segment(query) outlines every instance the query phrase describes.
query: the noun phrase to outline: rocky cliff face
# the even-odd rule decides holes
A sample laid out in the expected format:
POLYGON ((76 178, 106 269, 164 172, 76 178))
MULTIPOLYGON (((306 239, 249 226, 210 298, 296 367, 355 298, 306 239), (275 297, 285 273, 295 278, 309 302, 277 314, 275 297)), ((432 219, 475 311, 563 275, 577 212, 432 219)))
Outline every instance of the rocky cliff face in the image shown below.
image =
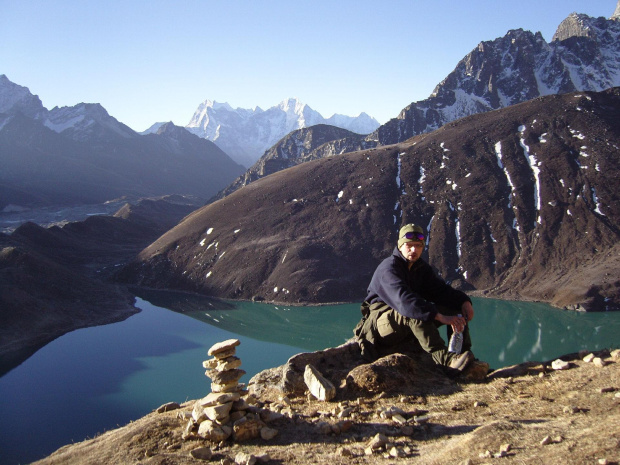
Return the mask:
POLYGON ((189 290, 214 296, 287 302, 326 302, 361 300, 376 264, 393 250, 400 223, 413 222, 423 225, 430 233, 426 257, 455 286, 496 296, 542 300, 561 306, 581 305, 595 311, 620 307, 618 249, 620 205, 616 183, 619 173, 617 153, 620 136, 620 89, 599 93, 579 93, 550 96, 449 123, 438 130, 397 144, 305 163, 260 180, 196 212, 149 246, 122 274, 122 280, 151 287, 189 290))
POLYGON ((381 144, 391 144, 403 141, 415 135, 432 131, 451 121, 466 116, 509 106, 541 96, 584 90, 599 91, 620 85, 620 22, 616 19, 592 18, 586 15, 573 14, 561 23, 551 43, 546 43, 541 34, 519 29, 510 31, 503 37, 490 41, 482 42, 457 64, 456 68, 436 88, 428 99, 411 104, 402 110, 398 117, 382 126, 368 138, 375 139, 381 144))

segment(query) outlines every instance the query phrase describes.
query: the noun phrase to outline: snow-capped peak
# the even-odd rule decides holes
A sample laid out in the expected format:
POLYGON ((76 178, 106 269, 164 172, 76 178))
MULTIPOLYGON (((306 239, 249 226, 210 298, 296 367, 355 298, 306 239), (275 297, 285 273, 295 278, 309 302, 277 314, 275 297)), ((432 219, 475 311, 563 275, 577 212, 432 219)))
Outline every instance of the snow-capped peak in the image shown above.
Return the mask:
POLYGON ((616 8, 613 15, 609 18, 612 20, 620 20, 620 0, 619 0, 617 4, 616 8))
POLYGON ((282 110, 287 113, 302 114, 303 110, 308 106, 301 102, 296 98, 289 98, 279 103, 278 107, 282 110))
POLYGON ((16 111, 23 113, 24 115, 34 119, 44 119, 47 112, 38 96, 32 94, 27 87, 18 85, 9 80, 3 73, 0 77, 0 113, 12 113, 16 111))
POLYGON ((297 98, 289 98, 264 111, 258 106, 253 109, 232 108, 229 104, 207 100, 200 104, 186 128, 193 133, 214 142, 239 163, 249 167, 269 148, 291 131, 319 124, 327 124, 343 128, 362 134, 372 133, 380 124, 363 112, 357 117, 335 115, 327 119, 297 98))
POLYGON ((229 111, 233 111, 233 108, 226 102, 221 103, 221 102, 214 101, 210 100, 207 100, 200 105, 204 108, 212 108, 215 110, 219 110, 223 109, 229 111))

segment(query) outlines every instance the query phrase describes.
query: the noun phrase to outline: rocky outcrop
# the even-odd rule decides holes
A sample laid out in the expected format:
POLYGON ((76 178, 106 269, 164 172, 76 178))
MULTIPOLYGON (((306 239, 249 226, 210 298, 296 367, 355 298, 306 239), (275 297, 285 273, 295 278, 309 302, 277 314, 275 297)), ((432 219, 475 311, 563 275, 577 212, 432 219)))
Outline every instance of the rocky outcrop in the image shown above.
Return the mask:
POLYGON ((490 369, 486 362, 476 361, 461 374, 454 370, 436 365, 414 340, 407 340, 394 347, 379 347, 380 358, 372 363, 367 363, 362 359, 357 341, 352 340, 340 346, 319 351, 298 354, 290 358, 285 365, 266 370, 254 376, 248 384, 249 393, 257 397, 280 395, 287 396, 302 396, 309 391, 315 398, 319 398, 311 389, 307 380, 307 374, 309 370, 319 373, 321 378, 334 386, 334 393, 327 399, 318 400, 338 400, 371 396, 383 393, 397 393, 409 395, 418 395, 428 392, 450 392, 455 386, 455 379, 477 381, 484 379, 490 369))
MULTIPOLYGON (((35 464, 64 463, 68 464, 125 463, 132 462, 190 464, 199 460, 230 464, 275 462, 289 465, 362 462, 400 459, 419 464, 480 463, 497 458, 520 460, 525 463, 544 462, 589 463, 595 457, 599 463, 613 463, 617 449, 613 434, 620 422, 617 408, 620 350, 565 355, 553 362, 531 362, 499 369, 473 382, 448 377, 440 372, 419 371, 426 362, 415 354, 388 353, 372 364, 365 364, 348 343, 340 347, 295 356, 297 365, 311 360, 324 367, 337 366, 349 373, 384 372, 383 385, 392 389, 371 392, 367 390, 378 378, 362 381, 362 389, 353 392, 346 384, 339 384, 336 370, 325 376, 337 386, 338 395, 330 402, 318 400, 305 389, 294 395, 283 395, 282 384, 270 377, 276 368, 259 373, 250 381, 251 401, 246 415, 259 416, 277 435, 237 441, 231 433, 226 439, 187 434, 186 426, 196 413, 206 415, 203 409, 197 412, 195 407, 206 400, 165 404, 154 412, 123 427, 82 442, 66 446, 35 464), (560 361, 566 369, 553 369, 560 361)), ((292 359, 278 371, 283 375, 292 359)), ((211 396, 221 398, 229 394, 211 396)), ((230 341, 220 346, 231 346, 230 341)))
POLYGON ((419 223, 430 233, 424 258, 453 286, 492 297, 545 301, 560 307, 606 310, 620 308, 620 287, 617 257, 620 237, 620 201, 615 181, 620 175, 616 146, 620 136, 620 88, 598 93, 579 93, 550 96, 455 121, 432 133, 420 135, 404 143, 312 161, 265 177, 195 212, 144 250, 118 277, 124 281, 152 288, 186 290, 218 297, 297 303, 345 302, 361 301, 376 265, 393 250, 401 222, 419 223))

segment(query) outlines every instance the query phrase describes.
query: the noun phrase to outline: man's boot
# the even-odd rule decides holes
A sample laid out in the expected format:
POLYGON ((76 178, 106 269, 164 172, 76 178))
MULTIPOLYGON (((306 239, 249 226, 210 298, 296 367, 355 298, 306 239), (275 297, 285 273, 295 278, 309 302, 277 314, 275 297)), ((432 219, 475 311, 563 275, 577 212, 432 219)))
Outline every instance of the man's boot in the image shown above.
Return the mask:
POLYGON ((459 371, 463 371, 474 359, 474 354, 470 351, 466 351, 461 354, 455 355, 450 362, 449 367, 459 371))

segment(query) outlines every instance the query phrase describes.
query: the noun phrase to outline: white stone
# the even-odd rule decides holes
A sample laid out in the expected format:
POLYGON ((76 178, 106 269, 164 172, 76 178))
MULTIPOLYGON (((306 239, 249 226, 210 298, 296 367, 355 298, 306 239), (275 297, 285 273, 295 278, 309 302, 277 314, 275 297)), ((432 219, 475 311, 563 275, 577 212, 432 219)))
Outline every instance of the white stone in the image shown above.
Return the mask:
POLYGON ((388 441, 387 437, 381 433, 377 433, 376 435, 367 442, 367 447, 371 448, 372 449, 378 449, 384 446, 388 441))
POLYGON ((205 369, 215 369, 217 366, 219 361, 215 358, 203 361, 203 364, 202 364, 205 369))
POLYGON ((215 393, 227 393, 238 392, 240 391, 240 387, 238 383, 236 382, 230 382, 232 383, 225 384, 211 383, 211 391, 215 393))
POLYGON ((553 370, 565 370, 569 368, 570 366, 569 362, 564 361, 560 359, 557 359, 553 361, 551 365, 553 370))
POLYGON ((242 365, 241 359, 235 356, 232 356, 219 360, 215 370, 221 371, 225 371, 237 368, 242 365))
POLYGON ((310 392, 317 400, 328 401, 334 398, 336 394, 336 387, 328 380, 312 365, 308 364, 305 368, 304 375, 304 381, 310 392))
POLYGON ((242 452, 239 452, 235 457, 235 463, 239 465, 253 465, 255 464, 257 460, 256 456, 242 452))
POLYGON ((193 411, 192 412, 192 416, 193 420, 197 423, 201 423, 207 419, 207 417, 204 411, 204 406, 200 405, 200 401, 197 401, 194 405, 193 411))
POLYGON ((229 402, 234 402, 240 400, 240 394, 237 392, 223 393, 213 392, 198 401, 203 407, 208 407, 229 402))
POLYGON ((223 428, 210 421, 205 421, 200 424, 198 431, 198 435, 203 438, 213 442, 218 443, 227 439, 231 435, 226 433, 223 428))

